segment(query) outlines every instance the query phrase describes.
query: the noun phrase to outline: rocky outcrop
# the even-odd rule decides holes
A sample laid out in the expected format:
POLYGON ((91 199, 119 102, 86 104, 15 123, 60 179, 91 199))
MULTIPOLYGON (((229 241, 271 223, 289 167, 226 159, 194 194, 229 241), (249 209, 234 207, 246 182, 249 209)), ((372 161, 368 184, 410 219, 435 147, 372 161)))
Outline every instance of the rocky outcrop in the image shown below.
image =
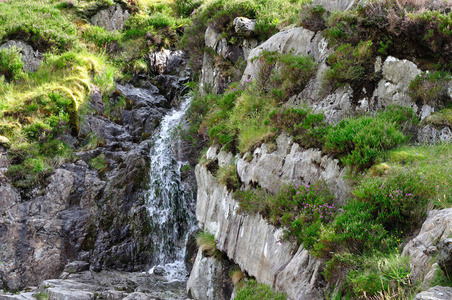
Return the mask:
POLYGON ((298 250, 293 244, 281 242, 282 236, 282 229, 278 229, 268 223, 259 215, 250 216, 237 213, 238 204, 224 186, 220 185, 204 165, 197 165, 196 172, 198 187, 198 193, 196 215, 201 228, 214 234, 217 248, 225 253, 232 260, 251 276, 255 277, 258 281, 269 285, 286 293, 290 299, 321 299, 321 293, 318 289, 322 282, 320 275, 322 263, 311 256, 302 246, 298 250))
POLYGON ((235 32, 239 35, 242 36, 249 37, 255 34, 254 30, 255 31, 256 22, 257 21, 242 17, 238 17, 233 20, 233 24, 235 32))
POLYGON ((230 300, 234 288, 230 279, 229 273, 232 264, 226 260, 219 259, 215 257, 205 257, 200 249, 198 252, 193 267, 193 271, 191 273, 187 283, 187 294, 194 299, 201 300, 208 300, 212 299, 225 300, 230 300))
MULTIPOLYGON (((180 282, 168 282, 165 277, 146 273, 129 273, 110 270, 111 271, 94 272, 87 270, 82 271, 64 272, 59 279, 54 279, 46 280, 40 284, 38 288, 31 288, 31 291, 17 294, 0 293, 0 300, 9 299, 37 299, 60 300, 92 300, 97 299, 124 300, 150 300, 165 299, 186 300, 185 289, 184 283, 180 282)), ((67 265, 65 269, 69 269, 67 265)))
POLYGON ((431 288, 427 291, 424 291, 418 294, 417 294, 413 300, 450 300, 452 297, 452 288, 450 287, 446 287, 436 286, 431 288))
POLYGON ((335 11, 342 11, 351 9, 354 5, 362 1, 356 0, 313 0, 312 3, 313 6, 321 6, 327 10, 332 12, 335 11))
POLYGON ((371 101, 374 106, 373 110, 385 108, 392 104, 396 104, 401 106, 412 107, 416 113, 419 108, 412 100, 408 93, 409 86, 412 80, 422 73, 421 72, 414 63, 406 60, 402 60, 389 56, 384 62, 381 70, 383 77, 379 82, 377 87, 375 90, 371 101))
POLYGON ((319 149, 303 149, 296 143, 292 143, 292 138, 285 135, 280 135, 277 140, 277 148, 275 152, 269 152, 265 144, 255 150, 250 161, 248 158, 250 154, 246 154, 243 158, 239 158, 237 162, 237 172, 245 187, 254 187, 257 183, 261 187, 275 193, 285 184, 294 184, 313 183, 323 179, 339 203, 343 203, 350 194, 350 186, 344 178, 346 170, 339 167, 339 161, 323 154, 319 149))
POLYGON ((310 55, 318 62, 325 60, 328 54, 327 42, 322 35, 306 29, 300 27, 296 28, 293 28, 286 31, 280 32, 274 35, 256 48, 252 49, 247 59, 247 65, 241 80, 243 81, 256 78, 263 63, 256 59, 264 50, 271 51, 277 51, 281 53, 291 53, 296 55, 305 56, 310 55))
POLYGON ((37 284, 43 279, 57 277, 62 270, 66 260, 74 257, 81 248, 87 234, 87 229, 90 219, 90 209, 104 184, 97 176, 97 172, 88 170, 86 163, 71 164, 71 168, 78 170, 78 174, 66 169, 57 169, 49 179, 47 187, 41 191, 31 200, 23 201, 18 193, 1 173, 2 183, 0 209, 3 213, 0 219, 0 242, 2 246, 0 257, 0 277, 3 287, 12 290, 16 290, 30 284, 37 284), (77 189, 80 197, 75 199, 70 195, 77 189))
POLYGON ((36 72, 41 64, 43 59, 43 55, 39 51, 35 51, 31 46, 24 42, 20 41, 10 40, 0 46, 0 49, 9 49, 13 47, 19 50, 22 55, 23 69, 26 72, 36 72))
POLYGON ((432 267, 432 258, 438 254, 436 246, 437 244, 450 236, 452 232, 452 209, 448 209, 438 210, 433 210, 429 212, 426 220, 423 224, 419 234, 411 240, 408 243, 404 248, 401 255, 410 256, 411 278, 421 282, 432 267))
POLYGON ((111 6, 106 9, 98 11, 95 15, 91 17, 91 24, 98 26, 103 27, 107 30, 111 31, 115 30, 119 30, 123 28, 125 22, 130 16, 129 12, 123 9, 120 4, 116 4, 111 6))
POLYGON ((94 91, 91 96, 92 115, 87 115, 81 123, 80 137, 97 135, 98 144, 95 149, 75 152, 76 161, 64 164, 53 172, 43 187, 38 187, 25 197, 15 189, 5 176, 2 169, 0 176, 0 243, 2 247, 0 254, 0 287, 11 290, 16 290, 31 285, 36 285, 46 279, 57 278, 68 261, 79 260, 84 261, 83 268, 98 271, 108 268, 113 268, 128 271, 140 271, 148 269, 157 259, 152 254, 157 242, 150 239, 149 217, 143 192, 149 175, 149 161, 150 142, 146 140, 158 125, 161 117, 168 110, 169 104, 165 97, 158 94, 158 89, 154 86, 140 88, 118 85, 118 91, 110 101, 118 101, 114 97, 122 96, 126 98, 125 107, 110 114, 116 117, 116 123, 104 115, 105 105, 98 94, 94 91), (103 155, 106 166, 101 170, 96 170, 89 165, 93 159, 103 155))
POLYGON ((211 48, 216 54, 214 55, 208 52, 204 52, 199 91, 202 93, 206 92, 215 93, 223 93, 224 91, 234 79, 231 77, 231 73, 237 73, 235 80, 239 79, 241 75, 239 71, 231 72, 224 68, 230 68, 234 70, 233 64, 234 64, 240 59, 247 60, 251 50, 258 45, 258 40, 251 37, 242 38, 239 44, 233 45, 229 44, 222 34, 215 31, 210 25, 205 32, 205 43, 206 47, 211 48))

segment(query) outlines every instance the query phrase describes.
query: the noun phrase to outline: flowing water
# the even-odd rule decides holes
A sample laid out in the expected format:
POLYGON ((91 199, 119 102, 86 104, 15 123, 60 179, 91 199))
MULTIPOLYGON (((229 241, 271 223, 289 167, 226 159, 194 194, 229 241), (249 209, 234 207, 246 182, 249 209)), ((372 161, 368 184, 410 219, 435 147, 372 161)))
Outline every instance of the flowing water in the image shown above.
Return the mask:
POLYGON ((178 109, 173 109, 162 119, 159 131, 155 134, 150 155, 151 160, 150 167, 150 184, 147 193, 147 206, 151 221, 151 235, 155 245, 153 250, 156 265, 148 272, 153 273, 157 267, 164 269, 166 278, 170 281, 185 281, 187 277, 184 263, 185 245, 188 234, 197 228, 194 213, 194 205, 193 192, 185 188, 181 178, 181 168, 188 162, 178 161, 176 154, 181 142, 175 138, 175 134, 180 127, 184 125, 186 112, 191 102, 191 97, 186 97, 178 109))

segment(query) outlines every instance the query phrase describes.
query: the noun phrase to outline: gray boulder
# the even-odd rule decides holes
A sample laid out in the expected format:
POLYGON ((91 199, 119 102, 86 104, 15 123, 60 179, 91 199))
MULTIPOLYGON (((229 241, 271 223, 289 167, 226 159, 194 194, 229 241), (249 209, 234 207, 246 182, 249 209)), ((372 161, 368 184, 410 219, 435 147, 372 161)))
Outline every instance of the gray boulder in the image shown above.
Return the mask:
POLYGON ((331 11, 336 11, 340 10, 342 11, 351 9, 354 5, 360 2, 359 0, 313 0, 312 3, 313 6, 321 6, 327 10, 333 12, 331 11))
POLYGON ((22 55, 22 62, 24 63, 23 70, 27 72, 36 72, 40 66, 42 62, 43 58, 42 54, 38 51, 33 49, 30 45, 22 41, 11 40, 7 42, 0 46, 0 49, 9 49, 13 47, 19 50, 22 55))
POLYGON ((93 16, 91 18, 91 24, 98 26, 103 27, 107 30, 111 31, 116 30, 121 30, 123 27, 125 22, 130 16, 129 11, 125 10, 118 4, 116 4, 98 12, 93 16))
POLYGON ((448 238, 443 240, 442 240, 437 244, 438 254, 438 264, 441 268, 445 274, 452 274, 452 238, 448 238))
POLYGON ((452 299, 452 288, 450 287, 446 287, 436 286, 431 288, 427 291, 424 291, 416 295, 416 297, 412 300, 448 300, 452 299))
POLYGON ((439 210, 433 210, 428 213, 426 221, 424 222, 418 235, 407 243, 403 250, 402 255, 410 257, 410 262, 411 272, 410 277, 417 281, 423 281, 426 275, 432 267, 432 263, 431 258, 436 256, 437 252, 436 244, 440 241, 447 239, 452 229, 452 208, 439 210))
POLYGON ((148 58, 149 68, 152 73, 157 75, 159 74, 180 75, 185 68, 187 64, 187 57, 186 53, 180 50, 174 51, 163 49, 165 50, 155 51, 148 54, 148 58))
POLYGON ((255 20, 250 19, 243 17, 238 17, 233 20, 233 25, 236 33, 241 36, 249 37, 253 35, 255 30, 256 22, 255 20))
POLYGON ((231 299, 233 288, 232 282, 228 274, 230 263, 218 259, 214 257, 205 257, 200 249, 198 252, 194 263, 193 268, 187 283, 187 291, 188 295, 197 300, 207 300, 211 299, 226 300, 231 299))

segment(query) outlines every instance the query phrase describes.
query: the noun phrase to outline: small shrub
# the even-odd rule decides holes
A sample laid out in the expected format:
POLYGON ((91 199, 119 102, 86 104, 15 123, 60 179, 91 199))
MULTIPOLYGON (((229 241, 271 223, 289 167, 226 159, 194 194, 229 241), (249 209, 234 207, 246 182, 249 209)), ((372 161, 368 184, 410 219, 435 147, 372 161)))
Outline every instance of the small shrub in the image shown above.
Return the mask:
POLYGON ((377 177, 364 180, 359 185, 353 192, 354 196, 360 201, 368 204, 367 211, 372 215, 372 219, 383 225, 386 230, 394 233, 402 231, 405 232, 417 227, 423 220, 426 214, 427 206, 429 199, 433 196, 435 191, 431 189, 432 187, 420 175, 409 173, 399 172, 395 171, 385 178, 377 177))
POLYGON ((273 291, 270 286, 258 283, 254 280, 249 280, 242 288, 238 290, 237 295, 235 299, 240 300, 252 300, 256 299, 267 300, 283 300, 287 299, 286 295, 282 293, 278 293, 273 291))
POLYGON ((363 79, 367 69, 372 68, 372 41, 361 41, 357 46, 353 46, 350 44, 345 44, 338 47, 335 50, 328 58, 328 63, 331 67, 331 69, 327 70, 325 74, 325 79, 336 88, 343 86, 348 83, 352 84, 363 79))
POLYGON ((217 178, 220 183, 226 186, 229 191, 234 191, 240 188, 240 180, 238 176, 235 164, 227 166, 222 167, 221 166, 217 172, 217 178))
POLYGON ((378 157, 382 155, 384 151, 393 148, 407 140, 407 138, 399 128, 401 127, 389 117, 383 113, 374 117, 362 117, 343 120, 330 130, 325 138, 325 150, 330 153, 339 154, 342 162, 349 166, 356 171, 363 170, 373 165, 378 157))
POLYGON ((317 69, 317 64, 311 56, 302 56, 290 54, 281 54, 275 51, 273 52, 265 50, 255 59, 258 59, 262 65, 259 74, 259 80, 264 89, 267 93, 270 92, 280 101, 286 101, 289 96, 296 94, 302 91, 311 78, 314 76, 317 69))
POLYGON ((101 171, 107 168, 108 166, 108 162, 106 158, 105 154, 101 153, 103 154, 101 154, 94 158, 89 161, 89 165, 93 168, 99 171, 101 171))
POLYGON ((245 275, 239 267, 237 267, 228 272, 234 286, 238 286, 240 287, 243 282, 245 278, 245 275))
POLYGON ((24 65, 22 61, 22 56, 19 50, 14 47, 8 49, 0 49, 0 75, 9 80, 15 80, 27 77, 26 76, 26 73, 23 72, 23 67, 24 65))
POLYGON ((448 83, 452 78, 452 76, 447 72, 435 71, 430 72, 425 72, 415 78, 410 84, 409 89, 409 93, 412 98, 418 105, 422 105, 427 104, 431 106, 438 107, 444 107, 450 100, 448 92, 448 83))
POLYGON ((214 235, 207 232, 201 232, 196 235, 196 241, 198 246, 201 250, 206 256, 212 256, 216 254, 217 254, 218 250, 217 249, 215 240, 214 235))
POLYGON ((272 126, 274 131, 278 133, 285 132, 294 137, 295 141, 307 148, 315 147, 322 148, 326 134, 329 129, 323 121, 324 117, 323 113, 319 114, 311 113, 308 109, 300 108, 289 108, 287 109, 280 109, 272 111, 269 115, 268 123, 272 126))

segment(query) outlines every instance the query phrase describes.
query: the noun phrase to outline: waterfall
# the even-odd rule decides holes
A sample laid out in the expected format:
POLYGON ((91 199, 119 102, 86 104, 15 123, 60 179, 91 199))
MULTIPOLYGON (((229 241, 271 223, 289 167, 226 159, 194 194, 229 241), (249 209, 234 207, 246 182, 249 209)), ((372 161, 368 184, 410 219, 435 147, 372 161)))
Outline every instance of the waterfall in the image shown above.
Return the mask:
POLYGON ((180 280, 186 280, 187 275, 184 263, 185 245, 188 234, 196 228, 196 222, 194 214, 194 204, 193 193, 185 189, 181 179, 181 167, 188 162, 178 161, 175 151, 181 143, 175 137, 176 130, 184 125, 186 112, 191 102, 191 97, 185 97, 180 107, 169 112, 162 120, 159 130, 154 136, 150 156, 150 184, 146 195, 151 224, 151 237, 154 242, 154 247, 153 251, 156 265, 148 272, 153 273, 156 267, 163 268, 165 275, 169 281, 180 280))

